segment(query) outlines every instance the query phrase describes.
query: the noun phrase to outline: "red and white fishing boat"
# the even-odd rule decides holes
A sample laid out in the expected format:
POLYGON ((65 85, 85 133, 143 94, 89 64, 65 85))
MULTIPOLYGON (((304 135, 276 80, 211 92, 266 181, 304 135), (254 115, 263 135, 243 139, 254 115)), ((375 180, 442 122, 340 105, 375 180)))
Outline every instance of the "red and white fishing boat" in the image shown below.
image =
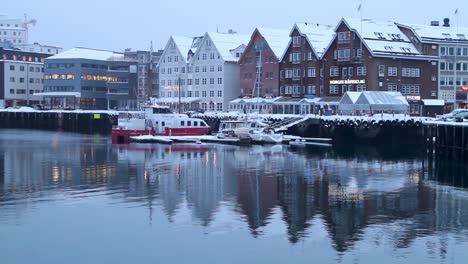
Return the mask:
POLYGON ((144 112, 123 112, 119 113, 118 121, 118 125, 112 129, 112 143, 124 144, 128 143, 131 137, 145 135, 182 136, 188 136, 205 135, 209 133, 210 128, 204 120, 190 117, 184 114, 174 114, 168 107, 155 104, 144 106, 144 112))

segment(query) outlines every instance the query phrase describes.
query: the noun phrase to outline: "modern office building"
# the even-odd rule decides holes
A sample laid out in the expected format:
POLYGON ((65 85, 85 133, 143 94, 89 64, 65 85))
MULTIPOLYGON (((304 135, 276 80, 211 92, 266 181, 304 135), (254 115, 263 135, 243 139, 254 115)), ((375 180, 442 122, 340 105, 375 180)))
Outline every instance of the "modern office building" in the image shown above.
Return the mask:
POLYGON ((123 53, 85 48, 74 48, 50 57, 45 61, 44 80, 44 92, 36 95, 43 97, 47 104, 53 107, 91 109, 107 109, 108 105, 107 99, 108 89, 107 82, 126 82, 127 77, 123 76, 108 75, 109 64, 113 61, 123 61, 123 53))
POLYGON ((27 28, 28 24, 24 20, 16 18, 9 18, 4 16, 0 16, 0 42, 9 42, 14 45, 19 44, 28 44, 27 28))
POLYGON ((447 17, 442 24, 438 21, 432 21, 430 25, 424 25, 406 24, 398 23, 399 28, 410 38, 414 45, 425 52, 440 58, 438 72, 438 98, 446 101, 446 111, 450 111, 454 108, 462 107, 466 107, 468 102, 467 94, 463 88, 468 86, 468 28, 450 25, 450 21, 447 17))

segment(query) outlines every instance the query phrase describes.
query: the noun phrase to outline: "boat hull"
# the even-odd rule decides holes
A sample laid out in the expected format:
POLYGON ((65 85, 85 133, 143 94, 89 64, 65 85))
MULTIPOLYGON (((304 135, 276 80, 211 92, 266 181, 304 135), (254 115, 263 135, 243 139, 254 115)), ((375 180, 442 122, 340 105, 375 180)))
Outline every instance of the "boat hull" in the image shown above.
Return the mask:
POLYGON ((198 128, 165 128, 165 133, 156 133, 155 129, 149 130, 132 130, 120 129, 116 128, 112 130, 112 144, 128 144, 131 137, 147 135, 156 136, 156 135, 165 136, 190 136, 205 135, 209 133, 209 127, 200 127, 198 128))

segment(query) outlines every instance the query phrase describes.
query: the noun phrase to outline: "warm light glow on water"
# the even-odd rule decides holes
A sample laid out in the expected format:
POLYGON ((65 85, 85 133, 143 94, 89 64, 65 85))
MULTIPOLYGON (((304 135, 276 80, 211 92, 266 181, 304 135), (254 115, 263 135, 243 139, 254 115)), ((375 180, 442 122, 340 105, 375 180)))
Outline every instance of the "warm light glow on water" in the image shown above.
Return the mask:
POLYGON ((17 130, 0 130, 0 263, 333 263, 465 263, 468 258, 468 198, 466 168, 443 164, 432 170, 418 153, 397 154, 390 150, 368 148, 337 150, 313 147, 265 146, 242 147, 204 144, 156 145, 111 145, 108 138, 72 134, 17 130))

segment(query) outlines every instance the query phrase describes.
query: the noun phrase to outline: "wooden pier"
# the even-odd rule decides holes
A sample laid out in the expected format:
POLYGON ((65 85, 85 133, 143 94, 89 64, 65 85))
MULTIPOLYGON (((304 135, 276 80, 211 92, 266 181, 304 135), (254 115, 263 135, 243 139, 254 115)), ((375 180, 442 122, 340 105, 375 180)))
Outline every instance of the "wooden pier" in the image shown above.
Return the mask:
POLYGON ((0 128, 25 129, 34 129, 43 130, 62 131, 89 134, 93 134, 110 135, 112 126, 117 124, 117 113, 109 111, 33 111, 29 112, 13 111, 0 111, 0 128))
POLYGON ((433 155, 437 159, 451 160, 464 161, 468 160, 468 123, 446 122, 428 122, 423 125, 425 147, 431 159, 433 155))

